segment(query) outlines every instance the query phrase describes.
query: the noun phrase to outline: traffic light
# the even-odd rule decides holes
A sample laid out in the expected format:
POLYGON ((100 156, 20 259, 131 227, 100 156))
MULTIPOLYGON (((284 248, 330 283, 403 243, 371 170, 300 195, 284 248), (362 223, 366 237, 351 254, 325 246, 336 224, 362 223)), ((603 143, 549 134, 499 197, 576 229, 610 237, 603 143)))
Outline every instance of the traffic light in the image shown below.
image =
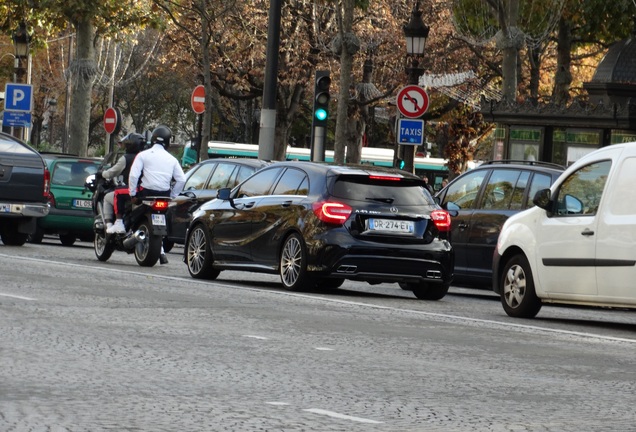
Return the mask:
POLYGON ((400 169, 404 169, 405 165, 405 161, 402 159, 397 157, 395 167, 400 169))
POLYGON ((326 127, 329 114, 329 104, 330 98, 329 89, 331 80, 329 71, 316 71, 314 99, 314 115, 313 122, 314 126, 321 126, 326 127))

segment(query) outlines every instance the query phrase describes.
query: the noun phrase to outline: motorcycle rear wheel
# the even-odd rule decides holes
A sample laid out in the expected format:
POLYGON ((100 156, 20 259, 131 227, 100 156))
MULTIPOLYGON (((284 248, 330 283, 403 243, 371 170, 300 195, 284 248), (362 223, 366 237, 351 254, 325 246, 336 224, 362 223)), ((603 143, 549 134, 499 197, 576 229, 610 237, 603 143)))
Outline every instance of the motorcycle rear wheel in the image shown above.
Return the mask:
POLYGON ((114 251, 114 245, 106 240, 104 232, 96 232, 93 243, 94 245, 95 254, 98 260, 104 262, 108 260, 111 256, 114 251))
POLYGON ((162 236, 152 235, 152 231, 148 221, 143 221, 136 230, 143 231, 145 238, 143 241, 139 241, 135 246, 134 252, 135 258, 138 264, 143 267, 151 267, 155 265, 159 259, 161 253, 162 241, 162 236))

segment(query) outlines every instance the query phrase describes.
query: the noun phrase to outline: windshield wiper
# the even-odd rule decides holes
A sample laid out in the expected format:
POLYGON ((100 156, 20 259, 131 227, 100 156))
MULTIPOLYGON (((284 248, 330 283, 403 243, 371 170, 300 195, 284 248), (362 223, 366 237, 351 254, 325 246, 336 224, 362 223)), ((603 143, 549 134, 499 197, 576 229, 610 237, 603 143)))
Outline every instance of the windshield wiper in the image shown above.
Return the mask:
POLYGON ((394 199, 392 198, 377 198, 367 197, 366 200, 381 202, 390 204, 393 203, 394 199))

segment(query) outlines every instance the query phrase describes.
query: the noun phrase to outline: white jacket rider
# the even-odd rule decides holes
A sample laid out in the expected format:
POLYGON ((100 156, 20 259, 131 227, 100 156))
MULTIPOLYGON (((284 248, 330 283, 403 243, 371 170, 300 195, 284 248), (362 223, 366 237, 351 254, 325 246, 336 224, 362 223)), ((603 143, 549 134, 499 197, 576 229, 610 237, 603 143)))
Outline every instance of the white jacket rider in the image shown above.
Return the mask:
POLYGON ((128 183, 131 198, 135 204, 135 197, 139 198, 147 196, 169 196, 174 199, 183 189, 185 182, 185 175, 178 160, 167 151, 172 135, 169 128, 163 125, 156 127, 152 134, 151 141, 152 147, 139 153, 136 157, 131 168, 128 183))

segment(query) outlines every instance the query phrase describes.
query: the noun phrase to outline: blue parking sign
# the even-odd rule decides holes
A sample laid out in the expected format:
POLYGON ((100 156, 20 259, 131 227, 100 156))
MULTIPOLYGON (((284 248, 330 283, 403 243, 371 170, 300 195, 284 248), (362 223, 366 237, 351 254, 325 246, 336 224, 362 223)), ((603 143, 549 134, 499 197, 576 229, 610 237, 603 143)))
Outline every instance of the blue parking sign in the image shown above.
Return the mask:
POLYGON ((5 88, 5 97, 4 106, 6 111, 30 112, 32 111, 33 103, 33 86, 29 84, 6 83, 5 88))

